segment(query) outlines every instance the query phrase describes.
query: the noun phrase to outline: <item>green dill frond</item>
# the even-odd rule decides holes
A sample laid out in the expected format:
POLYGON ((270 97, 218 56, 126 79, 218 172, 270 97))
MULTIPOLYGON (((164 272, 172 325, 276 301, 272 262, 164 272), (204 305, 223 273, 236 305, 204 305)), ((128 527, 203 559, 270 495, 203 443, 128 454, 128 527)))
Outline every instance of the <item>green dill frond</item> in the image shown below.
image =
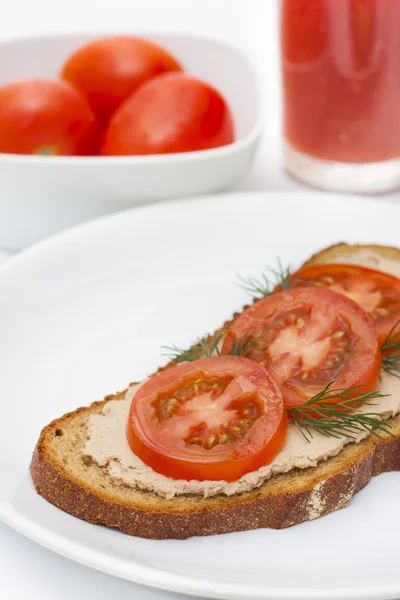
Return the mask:
POLYGON ((240 286, 248 292, 255 300, 259 300, 271 294, 278 288, 283 291, 291 289, 299 285, 300 279, 298 276, 294 276, 290 266, 284 267, 279 258, 277 268, 269 268, 261 274, 259 278, 238 276, 240 286))
POLYGON ((381 347, 382 359, 382 369, 389 374, 400 379, 400 320, 398 320, 390 331, 381 347))
POLYGON ((381 439, 383 433, 397 439, 390 430, 391 426, 389 422, 381 417, 379 413, 370 412, 366 413, 359 411, 359 405, 373 406, 370 401, 388 396, 375 391, 360 394, 362 386, 355 386, 345 389, 332 389, 333 383, 330 383, 320 392, 301 405, 290 409, 290 422, 294 424, 305 439, 310 442, 315 432, 328 437, 347 437, 353 440, 361 433, 366 431, 381 439))

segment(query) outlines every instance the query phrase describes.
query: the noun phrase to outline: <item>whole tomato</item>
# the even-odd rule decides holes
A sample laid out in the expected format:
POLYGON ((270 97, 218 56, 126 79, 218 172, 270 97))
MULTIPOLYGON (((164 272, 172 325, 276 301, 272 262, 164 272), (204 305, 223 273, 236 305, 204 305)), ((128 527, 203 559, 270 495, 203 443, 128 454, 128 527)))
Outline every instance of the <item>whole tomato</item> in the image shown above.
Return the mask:
POLYGON ((97 121, 85 99, 72 86, 65 82, 52 80, 27 80, 13 83, 0 87, 0 153, 61 155, 89 155, 98 151, 99 129, 97 121))
POLYGON ((173 56, 161 47, 147 40, 129 36, 117 36, 93 41, 77 50, 65 63, 62 70, 62 77, 80 90, 87 99, 94 112, 102 123, 106 122, 122 102, 140 85, 154 76, 168 72, 182 70, 181 66, 173 56))
POLYGON ((231 112, 226 102, 219 92, 209 85, 193 77, 182 74, 168 74, 155 78, 144 84, 122 104, 110 121, 104 133, 101 151, 102 155, 139 155, 173 153, 202 150, 225 145, 234 142, 234 127, 231 112))

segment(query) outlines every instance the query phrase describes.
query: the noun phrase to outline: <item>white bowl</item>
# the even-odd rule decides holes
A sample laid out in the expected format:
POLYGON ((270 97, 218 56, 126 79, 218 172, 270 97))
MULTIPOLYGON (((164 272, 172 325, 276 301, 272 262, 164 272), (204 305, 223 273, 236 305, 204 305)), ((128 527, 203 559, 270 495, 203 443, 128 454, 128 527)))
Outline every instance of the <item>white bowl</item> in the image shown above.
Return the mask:
MULTIPOLYGON (((164 155, 129 157, 53 157, 0 154, 0 247, 18 249, 74 224, 133 205, 173 198, 219 191, 233 186, 250 166, 262 129, 257 80, 250 61, 239 49, 216 40, 180 35, 149 35, 144 35, 170 50, 190 73, 205 80, 221 91, 231 106, 236 128, 236 141, 228 146, 198 152, 164 155)), ((23 78, 56 77, 64 61, 72 51, 88 41, 103 34, 65 35, 14 40, 0 43, 0 84, 23 78)))

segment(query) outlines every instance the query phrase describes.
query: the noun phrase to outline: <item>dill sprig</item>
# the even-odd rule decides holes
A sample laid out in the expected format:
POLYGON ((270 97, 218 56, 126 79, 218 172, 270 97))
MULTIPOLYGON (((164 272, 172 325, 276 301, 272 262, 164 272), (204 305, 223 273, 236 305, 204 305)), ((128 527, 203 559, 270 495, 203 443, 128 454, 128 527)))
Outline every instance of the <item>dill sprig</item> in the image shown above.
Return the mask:
POLYGON ((224 331, 213 338, 210 334, 198 339, 187 349, 183 349, 176 346, 163 346, 163 349, 167 351, 163 354, 168 356, 177 363, 186 362, 191 362, 202 357, 209 357, 215 354, 219 355, 220 353, 218 346, 225 332, 224 331))
POLYGON ((382 357, 382 369, 389 374, 400 379, 400 318, 391 329, 381 347, 382 357))
MULTIPOLYGON (((176 346, 163 346, 163 349, 167 351, 163 354, 168 356, 177 363, 186 362, 191 362, 203 357, 210 357, 215 355, 220 356, 221 354, 219 346, 222 339, 226 333, 225 330, 216 335, 209 334, 197 340, 187 349, 182 349, 176 346)), ((231 348, 227 355, 232 356, 244 356, 248 353, 254 342, 251 334, 249 333, 238 339, 235 338, 231 348)))
POLYGON ((395 435, 390 431, 391 427, 390 423, 382 418, 380 414, 372 412, 364 413, 359 410, 360 405, 375 406, 368 401, 385 397, 389 395, 373 391, 364 394, 360 392, 362 386, 355 386, 344 389, 332 389, 333 382, 326 386, 323 390, 312 397, 302 405, 290 409, 290 422, 294 424, 305 439, 310 443, 314 431, 325 436, 339 438, 344 436, 354 440, 358 434, 366 431, 382 440, 381 432, 397 439, 395 435))
POLYGON ((277 260, 278 265, 276 269, 268 268, 259 278, 251 277, 246 278, 239 275, 239 285, 248 292, 250 293, 255 300, 259 300, 273 293, 277 287, 284 292, 297 286, 301 278, 293 275, 292 270, 290 266, 284 267, 279 259, 277 260))
POLYGON ((253 334, 249 332, 245 334, 242 338, 238 338, 234 337, 233 339, 232 346, 230 350, 227 355, 230 356, 238 356, 245 357, 254 345, 255 341, 254 340, 253 334))
POLYGON ((200 342, 203 340, 199 340, 187 349, 181 348, 175 345, 171 346, 162 346, 162 349, 166 351, 161 354, 168 357, 176 363, 187 362, 191 362, 200 358, 201 358, 201 351, 200 342))

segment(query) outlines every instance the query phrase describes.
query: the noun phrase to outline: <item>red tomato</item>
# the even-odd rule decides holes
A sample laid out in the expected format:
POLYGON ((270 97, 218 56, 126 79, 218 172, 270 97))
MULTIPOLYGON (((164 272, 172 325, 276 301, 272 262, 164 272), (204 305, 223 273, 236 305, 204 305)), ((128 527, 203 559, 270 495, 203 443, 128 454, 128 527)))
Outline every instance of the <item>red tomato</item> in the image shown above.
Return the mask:
POLYGON ((307 285, 328 288, 336 292, 343 294, 356 302, 367 312, 374 322, 377 331, 379 343, 383 343, 391 329, 400 319, 400 279, 385 273, 367 268, 345 264, 318 264, 304 267, 294 274, 293 279, 299 285, 307 285))
POLYGON ((101 122, 106 122, 122 102, 140 85, 149 79, 157 75, 172 71, 182 71, 181 67, 174 57, 161 47, 149 41, 129 36, 118 36, 96 40, 78 49, 65 63, 62 70, 62 77, 67 80, 84 94, 93 110, 101 122))
POLYGON ((181 74, 168 74, 153 79, 139 88, 140 89, 124 102, 112 118, 105 132, 101 151, 102 155, 135 155, 185 152, 208 149, 228 144, 234 141, 234 132, 232 116, 228 106, 220 94, 210 86, 192 77, 181 74))
POLYGON ((380 373, 381 359, 376 332, 372 321, 361 307, 353 301, 340 294, 320 288, 301 287, 293 290, 275 293, 257 302, 235 319, 224 341, 222 353, 227 354, 232 346, 233 338, 240 338, 249 333, 253 336, 253 343, 246 356, 267 368, 282 390, 287 409, 301 404, 323 389, 329 383, 335 381, 334 389, 362 385, 362 393, 373 390, 380 373))
POLYGON ((49 80, 27 80, 6 85, 0 88, 0 153, 62 155, 88 155, 96 152, 99 139, 98 125, 94 115, 84 99, 74 88, 65 82, 49 80))
POLYGON ((278 387, 261 367, 244 358, 216 356, 199 360, 162 371, 151 378, 137 391, 132 401, 127 431, 128 440, 132 451, 157 472, 176 479, 215 480, 235 481, 246 473, 257 469, 271 461, 283 444, 287 428, 287 417, 281 393, 278 387))

